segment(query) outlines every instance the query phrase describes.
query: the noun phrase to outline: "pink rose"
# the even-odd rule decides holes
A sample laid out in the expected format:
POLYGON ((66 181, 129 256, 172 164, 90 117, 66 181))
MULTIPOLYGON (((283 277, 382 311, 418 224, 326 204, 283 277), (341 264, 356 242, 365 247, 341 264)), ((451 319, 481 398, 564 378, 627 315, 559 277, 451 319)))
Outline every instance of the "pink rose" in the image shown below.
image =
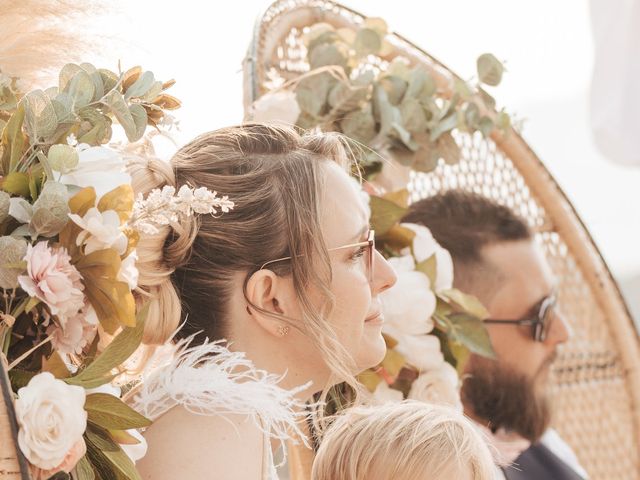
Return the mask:
POLYGON ((79 461, 86 453, 86 445, 84 438, 80 438, 66 455, 62 463, 52 469, 44 470, 37 467, 31 466, 30 471, 33 480, 47 480, 55 474, 59 472, 63 472, 70 473, 79 461))
POLYGON ((53 322, 47 329, 47 334, 52 336, 52 345, 59 353, 66 354, 80 354, 84 348, 92 342, 97 332, 98 323, 98 319, 95 311, 91 305, 87 304, 82 310, 75 315, 66 319, 63 326, 53 322))
POLYGON ((84 305, 83 287, 80 274, 74 266, 70 264, 70 257, 63 247, 50 248, 45 240, 33 246, 29 245, 24 259, 27 263, 27 275, 18 276, 19 285, 32 297, 36 297, 45 303, 50 309, 52 314, 57 315, 64 326, 66 318, 75 315, 84 305))

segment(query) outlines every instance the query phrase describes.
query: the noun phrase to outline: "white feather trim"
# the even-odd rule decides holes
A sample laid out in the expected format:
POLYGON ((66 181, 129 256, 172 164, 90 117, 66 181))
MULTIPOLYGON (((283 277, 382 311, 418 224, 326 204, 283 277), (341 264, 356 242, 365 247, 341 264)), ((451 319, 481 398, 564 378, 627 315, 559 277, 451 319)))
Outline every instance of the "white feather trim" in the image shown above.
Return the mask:
POLYGON ((165 359, 154 358, 148 363, 153 367, 143 373, 143 380, 130 402, 133 408, 153 421, 173 407, 179 405, 197 415, 223 415, 233 414, 248 415, 265 434, 282 442, 301 439, 306 443, 306 437, 300 429, 300 423, 306 420, 311 410, 294 396, 309 387, 310 383, 288 390, 277 385, 283 378, 259 369, 241 352, 233 352, 227 349, 224 341, 210 342, 195 346, 190 346, 194 336, 177 342, 175 354, 165 359))

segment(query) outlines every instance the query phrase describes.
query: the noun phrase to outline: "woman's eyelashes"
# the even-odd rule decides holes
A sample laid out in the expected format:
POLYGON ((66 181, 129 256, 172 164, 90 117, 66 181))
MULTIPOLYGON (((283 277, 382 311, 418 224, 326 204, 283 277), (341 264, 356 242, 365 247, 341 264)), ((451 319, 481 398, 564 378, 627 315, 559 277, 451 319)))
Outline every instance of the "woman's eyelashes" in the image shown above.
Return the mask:
POLYGON ((365 254, 368 247, 363 247, 359 248, 355 251, 349 256, 349 259, 355 263, 356 262, 363 258, 365 254))

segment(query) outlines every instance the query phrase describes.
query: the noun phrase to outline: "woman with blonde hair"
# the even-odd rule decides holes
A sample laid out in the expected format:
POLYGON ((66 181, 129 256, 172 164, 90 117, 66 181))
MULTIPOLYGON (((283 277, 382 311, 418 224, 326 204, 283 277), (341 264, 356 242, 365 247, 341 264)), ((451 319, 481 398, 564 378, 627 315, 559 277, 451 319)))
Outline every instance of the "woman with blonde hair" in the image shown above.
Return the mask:
POLYGON ((325 433, 313 465, 312 480, 492 480, 495 476, 495 468, 488 448, 482 436, 462 414, 452 408, 412 401, 390 403, 380 406, 356 407, 347 410, 335 420, 325 433))
POLYGON ((375 249, 366 202, 348 172, 352 166, 341 136, 334 134, 300 134, 290 128, 251 124, 205 133, 181 149, 170 163, 139 161, 131 167, 134 189, 143 195, 158 187, 205 187, 229 196, 236 206, 222 216, 191 217, 165 227, 163 234, 139 239, 140 301, 150 302, 144 337, 146 344, 164 344, 183 321, 177 334, 181 348, 176 357, 147 374, 132 403, 155 422, 147 431, 148 453, 138 466, 143 478, 161 479, 277 479, 271 453, 271 440, 282 439, 295 430, 305 403, 314 395, 343 380, 355 385, 354 374, 379 363, 385 352, 379 294, 396 282, 393 270, 375 249), (208 340, 228 340, 228 349, 208 340))

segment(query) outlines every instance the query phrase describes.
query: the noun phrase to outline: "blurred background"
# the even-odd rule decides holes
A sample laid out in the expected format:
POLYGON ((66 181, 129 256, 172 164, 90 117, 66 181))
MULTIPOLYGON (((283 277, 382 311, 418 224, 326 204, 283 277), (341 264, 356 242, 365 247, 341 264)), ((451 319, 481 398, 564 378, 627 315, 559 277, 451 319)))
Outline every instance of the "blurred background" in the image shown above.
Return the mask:
MULTIPOLYGON (((464 78, 471 78, 475 72, 475 59, 482 53, 491 52, 506 63, 508 71, 501 85, 491 92, 509 112, 524 120, 523 135, 545 163, 579 212, 622 288, 637 321, 640 317, 640 167, 617 165, 596 150, 589 126, 589 101, 594 61, 594 46, 589 3, 582 0, 510 2, 503 0, 453 0, 417 3, 413 0, 344 0, 344 4, 366 15, 383 17, 391 28, 429 52, 464 78)), ((170 92, 182 100, 183 108, 176 112, 181 125, 175 139, 178 145, 205 131, 242 121, 242 63, 256 18, 270 3, 264 0, 245 0, 225 3, 190 0, 171 2, 114 0, 112 11, 100 18, 96 29, 105 34, 108 47, 100 60, 112 69, 120 60, 124 69, 140 64, 161 79, 175 78, 177 83, 170 92)), ((609 95, 609 87, 599 82, 597 95, 609 95)), ((168 156, 175 147, 167 146, 164 154, 168 156)))

